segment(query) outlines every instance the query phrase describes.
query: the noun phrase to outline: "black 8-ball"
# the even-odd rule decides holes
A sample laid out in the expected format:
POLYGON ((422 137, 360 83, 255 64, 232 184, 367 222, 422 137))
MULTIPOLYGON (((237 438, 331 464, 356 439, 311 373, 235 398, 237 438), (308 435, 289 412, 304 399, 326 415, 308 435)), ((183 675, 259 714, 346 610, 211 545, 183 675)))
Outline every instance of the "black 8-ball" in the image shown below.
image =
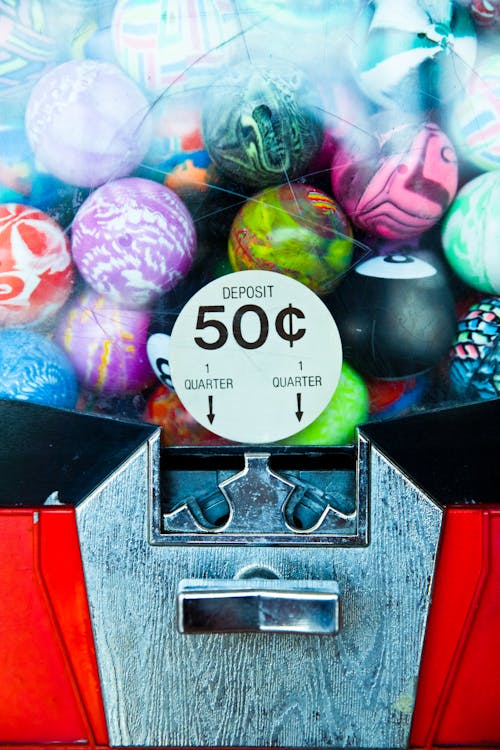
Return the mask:
POLYGON ((362 374, 372 377, 392 379, 408 377, 431 369, 448 350, 453 338, 456 324, 453 299, 446 275, 429 261, 412 255, 398 254, 374 257, 359 264, 346 275, 328 302, 340 332, 345 359, 362 374))

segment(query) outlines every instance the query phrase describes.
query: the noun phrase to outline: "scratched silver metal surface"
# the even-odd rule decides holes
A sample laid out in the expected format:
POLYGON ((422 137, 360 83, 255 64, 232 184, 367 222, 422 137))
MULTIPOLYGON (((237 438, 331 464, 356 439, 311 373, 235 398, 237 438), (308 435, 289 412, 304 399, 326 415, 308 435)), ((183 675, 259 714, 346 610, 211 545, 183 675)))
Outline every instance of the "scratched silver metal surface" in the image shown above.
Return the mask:
POLYGON ((174 746, 257 746, 365 748, 406 748, 442 512, 372 445, 369 461, 370 476, 369 545, 365 547, 288 548, 215 546, 199 548, 149 545, 151 494, 158 490, 157 438, 137 453, 112 476, 103 488, 77 508, 78 526, 111 745, 174 746), (181 579, 233 579, 245 566, 261 566, 288 580, 337 580, 340 590, 342 621, 340 634, 332 636, 281 634, 220 634, 182 635, 176 630, 176 596, 181 579))

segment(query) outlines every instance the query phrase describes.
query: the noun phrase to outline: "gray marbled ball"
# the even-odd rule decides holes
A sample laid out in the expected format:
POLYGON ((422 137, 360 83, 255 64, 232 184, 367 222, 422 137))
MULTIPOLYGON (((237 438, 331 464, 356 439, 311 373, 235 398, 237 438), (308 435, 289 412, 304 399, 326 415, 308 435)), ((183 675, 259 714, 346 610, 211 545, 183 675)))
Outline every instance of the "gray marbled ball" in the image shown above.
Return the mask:
POLYGON ((287 181, 305 175, 309 164, 319 150, 323 139, 322 108, 320 97, 304 73, 287 65, 266 66, 244 63, 232 68, 214 82, 207 94, 202 120, 202 134, 208 153, 221 172, 232 180, 254 187, 263 187, 287 181))

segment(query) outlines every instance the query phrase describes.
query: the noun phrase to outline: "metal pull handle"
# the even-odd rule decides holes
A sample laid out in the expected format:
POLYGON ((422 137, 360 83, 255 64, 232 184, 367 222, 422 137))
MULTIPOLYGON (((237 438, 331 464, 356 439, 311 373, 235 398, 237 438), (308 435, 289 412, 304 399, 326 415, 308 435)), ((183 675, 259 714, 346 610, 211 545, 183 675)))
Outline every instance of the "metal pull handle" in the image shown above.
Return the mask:
POLYGON ((220 580, 191 579, 180 582, 177 598, 178 628, 181 633, 191 634, 198 633, 264 632, 270 633, 336 634, 340 628, 340 601, 338 584, 333 581, 288 581, 280 579, 220 580))

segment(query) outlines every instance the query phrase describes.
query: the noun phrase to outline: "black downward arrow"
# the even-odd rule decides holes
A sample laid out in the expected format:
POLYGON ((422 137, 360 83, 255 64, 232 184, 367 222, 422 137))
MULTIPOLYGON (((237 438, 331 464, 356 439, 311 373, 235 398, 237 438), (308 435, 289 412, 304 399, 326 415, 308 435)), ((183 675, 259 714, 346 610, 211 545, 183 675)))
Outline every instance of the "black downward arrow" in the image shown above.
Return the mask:
POLYGON ((295 413, 298 420, 300 422, 303 415, 303 411, 301 411, 301 395, 299 392, 297 395, 297 410, 295 413))
POLYGON ((209 412, 207 415, 208 421, 209 419, 210 424, 212 424, 215 418, 215 415, 213 411, 213 397, 211 394, 209 397, 208 395, 209 407, 209 412))

